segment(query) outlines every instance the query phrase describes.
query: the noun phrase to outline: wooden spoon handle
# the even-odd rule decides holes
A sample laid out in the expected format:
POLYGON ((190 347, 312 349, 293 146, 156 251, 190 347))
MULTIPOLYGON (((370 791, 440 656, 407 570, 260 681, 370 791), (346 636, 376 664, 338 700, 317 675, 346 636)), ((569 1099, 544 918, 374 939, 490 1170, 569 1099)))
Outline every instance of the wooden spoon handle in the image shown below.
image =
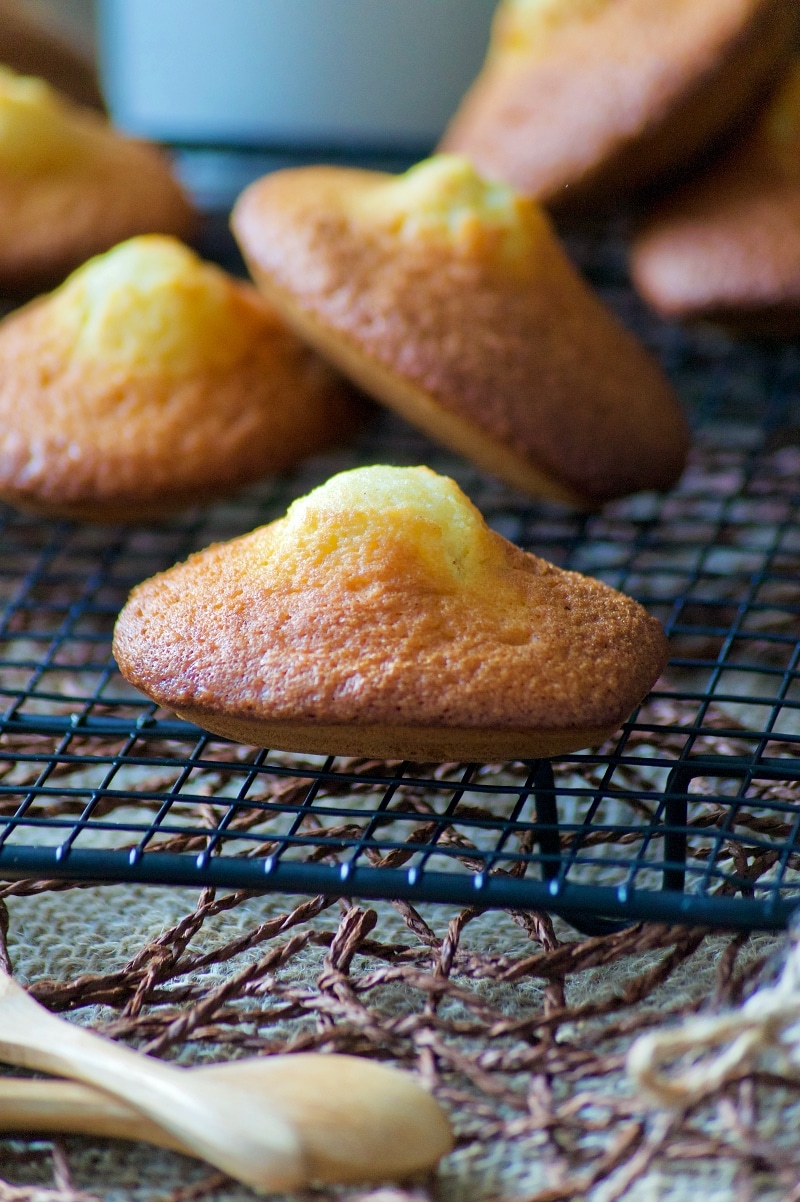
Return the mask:
POLYGON ((184 1070, 171 1067, 50 1014, 7 975, 0 971, 0 1058, 5 1062, 79 1080, 123 1100, 168 1131, 189 1150, 234 1177, 263 1190, 289 1190, 307 1183, 307 1167, 297 1132, 279 1108, 262 1099, 256 1109, 237 1090, 220 1081, 206 1088, 184 1070))
POLYGON ((156 1060, 144 1056, 52 1014, 38 1003, 7 974, 0 972, 0 1056, 7 1063, 83 1080, 111 1093, 130 1092, 128 1076, 132 1074, 133 1092, 139 1092, 142 1082, 158 1094, 163 1090, 182 1089, 178 1072, 156 1060))
POLYGON ((0 1078, 0 1132, 81 1134, 146 1142, 190 1155, 195 1154, 186 1148, 170 1133, 133 1109, 89 1086, 58 1080, 32 1080, 16 1078, 0 1078))
POLYGON ((163 1107, 182 1103, 192 1111, 194 1098, 187 1098, 181 1072, 57 1017, 41 1006, 8 976, 0 972, 0 1056, 6 1063, 67 1077, 94 1085, 108 1093, 119 1096, 159 1121, 163 1107))

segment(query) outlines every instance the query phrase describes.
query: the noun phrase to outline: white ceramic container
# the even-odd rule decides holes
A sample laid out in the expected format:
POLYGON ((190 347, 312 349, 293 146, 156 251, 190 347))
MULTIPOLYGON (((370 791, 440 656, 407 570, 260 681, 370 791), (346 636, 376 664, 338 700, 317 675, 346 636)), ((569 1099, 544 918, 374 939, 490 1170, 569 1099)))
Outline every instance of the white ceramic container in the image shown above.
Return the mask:
POLYGON ((101 64, 113 118, 125 129, 163 140, 316 147, 426 147, 433 144, 483 60, 495 0, 100 0, 98 16, 101 64))

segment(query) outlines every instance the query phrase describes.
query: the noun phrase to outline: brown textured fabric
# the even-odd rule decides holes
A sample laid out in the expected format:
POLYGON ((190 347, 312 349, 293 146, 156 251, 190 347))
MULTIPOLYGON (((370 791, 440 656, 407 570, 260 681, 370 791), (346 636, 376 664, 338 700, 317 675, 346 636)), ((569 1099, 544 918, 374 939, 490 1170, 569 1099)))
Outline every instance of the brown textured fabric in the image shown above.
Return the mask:
MULTIPOLYGON (((296 899, 132 886, 71 888, 67 881, 24 881, 2 885, 0 932, 7 926, 11 962, 18 980, 47 1008, 151 1054, 188 1064, 283 1052, 354 1053, 407 1068, 448 1108, 457 1129, 457 1149, 432 1180, 375 1188, 321 1188, 312 1195, 321 1202, 579 1202, 589 1197, 690 1200, 700 1188, 717 1202, 787 1202, 798 1181, 797 1091, 764 1073, 752 1073, 687 1110, 667 1115, 630 1090, 624 1075, 624 1054, 637 1034, 695 1013, 738 1004, 764 974, 764 960, 779 942, 775 937, 717 936, 656 923, 586 939, 544 914, 336 900, 328 897, 296 899)), ((74 1139, 18 1139, 3 1144, 2 1195, 12 1202, 100 1202, 112 1192, 126 1200, 242 1202, 242 1190, 205 1166, 142 1146, 74 1139)), ((463 801, 441 833, 441 842, 469 869, 476 863, 475 847, 457 826, 463 801)), ((196 767, 193 790, 224 791, 224 756, 239 764, 242 748, 219 749, 214 771, 196 767)), ((310 815, 301 833, 321 840, 307 855, 336 862, 327 827, 315 827, 310 815)), ((289 779, 271 786, 279 797, 302 796, 309 782, 289 779)), ((419 797, 419 830, 429 839, 432 809, 419 797)), ((202 850, 201 841, 177 834, 174 850, 202 850)), ((391 773, 391 764, 348 765, 354 771, 391 773)), ((627 835, 616 835, 615 855, 631 855, 627 835)), ((413 854, 414 837, 406 848, 390 853, 397 863, 413 854)), ((727 810, 711 818, 712 830, 723 833, 727 810)), ((266 795, 246 817, 264 819, 266 795)), ((366 823, 357 822, 337 833, 353 838, 366 823)), ((708 814, 700 816, 694 829, 709 832, 708 814)), ((107 754, 107 747, 87 744, 86 753, 107 754)), ((454 781, 464 772, 461 764, 447 769, 454 781)))
POLYGON ((800 21, 800 7, 793 0, 608 0, 584 16, 569 18, 543 35, 534 50, 494 50, 445 135, 442 148, 468 154, 485 176, 505 180, 547 204, 576 204, 628 193, 684 166, 750 106, 788 59, 800 21))
POLYGON ((253 288, 229 280, 230 319, 249 334, 233 363, 203 363, 186 370, 128 369, 76 356, 67 331, 53 319, 51 298, 36 300, 0 325, 0 497, 13 504, 42 512, 98 520, 138 520, 218 496, 288 465, 344 436, 354 420, 353 402, 342 383, 287 330, 253 288))
POLYGON ((214 546, 136 588, 118 621, 113 650, 126 679, 166 707, 207 717, 212 729, 217 715, 267 722, 319 723, 345 727, 436 727, 468 742, 470 730, 515 733, 523 755, 525 731, 547 731, 557 738, 574 733, 573 747, 586 746, 586 728, 614 730, 648 691, 666 663, 666 641, 659 623, 632 600, 593 579, 558 569, 484 530, 493 561, 477 583, 441 588, 402 538, 377 523, 344 573, 330 568, 324 555, 305 550, 289 573, 281 571, 281 521, 232 542, 214 546))
MULTIPOLYGON (((571 267, 545 222, 540 224, 527 268, 518 272, 429 239, 401 239, 349 214, 348 199, 387 178, 379 174, 330 168, 312 168, 274 174, 248 188, 234 211, 234 228, 257 281, 290 321, 376 395, 440 438, 443 433, 427 417, 397 403, 390 384, 409 385, 435 409, 465 426, 460 443, 445 430, 445 439, 487 467, 486 445, 500 447, 524 467, 531 466, 588 507, 640 489, 669 487, 682 472, 689 438, 677 401, 657 365, 590 292, 571 267), (373 364, 389 373, 389 383, 370 380, 373 364)), ((519 488, 520 483, 503 464, 494 470, 519 488)))
POLYGON ((758 123, 734 149, 725 153, 708 171, 662 202, 644 223, 633 243, 631 261, 633 281, 644 298, 663 315, 676 318, 710 318, 754 332, 796 336, 800 331, 800 60, 796 60, 793 70, 758 123))

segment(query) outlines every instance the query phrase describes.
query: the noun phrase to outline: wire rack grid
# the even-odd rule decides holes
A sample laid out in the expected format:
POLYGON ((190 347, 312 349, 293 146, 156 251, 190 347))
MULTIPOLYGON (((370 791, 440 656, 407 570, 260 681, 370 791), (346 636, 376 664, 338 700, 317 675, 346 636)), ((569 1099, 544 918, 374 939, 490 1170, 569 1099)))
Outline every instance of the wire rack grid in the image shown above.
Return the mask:
POLYGON ((642 493, 587 517, 524 500, 433 445, 392 417, 376 413, 356 448, 308 463, 290 478, 268 482, 229 502, 150 528, 102 528, 46 522, 5 510, 0 513, 0 877, 195 884, 315 894, 402 898, 514 909, 549 909, 590 934, 643 918, 741 929, 782 927, 800 899, 800 413, 800 348, 735 345, 717 333, 686 334, 655 322, 638 306, 626 283, 620 236, 585 231, 570 238, 572 252, 609 302, 658 354, 690 408, 697 433, 692 463, 679 486, 666 497, 642 493), (559 565, 590 573, 635 596, 663 621, 671 640, 671 665, 651 696, 605 747, 536 763, 426 765, 292 755, 236 746, 160 711, 120 679, 109 650, 113 622, 131 586, 209 543, 237 535, 282 513, 290 501, 341 468, 380 461, 428 464, 457 478, 497 531, 559 565))

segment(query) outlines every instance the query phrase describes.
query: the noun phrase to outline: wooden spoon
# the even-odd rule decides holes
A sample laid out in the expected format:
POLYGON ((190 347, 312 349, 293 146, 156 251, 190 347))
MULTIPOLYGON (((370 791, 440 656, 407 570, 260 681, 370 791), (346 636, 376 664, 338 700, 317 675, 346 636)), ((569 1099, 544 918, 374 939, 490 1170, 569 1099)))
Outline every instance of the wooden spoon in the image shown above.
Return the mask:
MULTIPOLYGON (((205 1082, 250 1079, 254 1087, 268 1094, 298 1130, 311 1180, 324 1184, 375 1183, 402 1179, 433 1167, 452 1146, 451 1130, 439 1106, 404 1073, 352 1056, 299 1054, 241 1061, 186 1070, 193 1080, 201 1077, 205 1082)), ((0 1077, 0 1132, 79 1134, 142 1141, 193 1156, 198 1155, 165 1129, 129 1106, 90 1086, 71 1082, 0 1077)))
MULTIPOLYGON (((289 1191, 317 1180, 342 1183, 393 1179, 433 1166, 453 1145, 449 1125, 440 1107, 405 1074, 355 1057, 304 1055, 249 1059, 205 1068, 179 1069, 128 1049, 50 1014, 5 974, 0 974, 0 1058, 9 1063, 75 1078, 114 1096, 123 1106, 93 1092, 83 1091, 83 1114, 97 1116, 98 1109, 109 1113, 102 1131, 96 1123, 91 1131, 106 1135, 129 1133, 201 1158, 261 1191, 289 1191)), ((14 1085, 30 1091, 31 1087, 74 1089, 61 1083, 17 1081, 14 1085)), ((89 1130, 61 1124, 59 1130, 89 1130)))

